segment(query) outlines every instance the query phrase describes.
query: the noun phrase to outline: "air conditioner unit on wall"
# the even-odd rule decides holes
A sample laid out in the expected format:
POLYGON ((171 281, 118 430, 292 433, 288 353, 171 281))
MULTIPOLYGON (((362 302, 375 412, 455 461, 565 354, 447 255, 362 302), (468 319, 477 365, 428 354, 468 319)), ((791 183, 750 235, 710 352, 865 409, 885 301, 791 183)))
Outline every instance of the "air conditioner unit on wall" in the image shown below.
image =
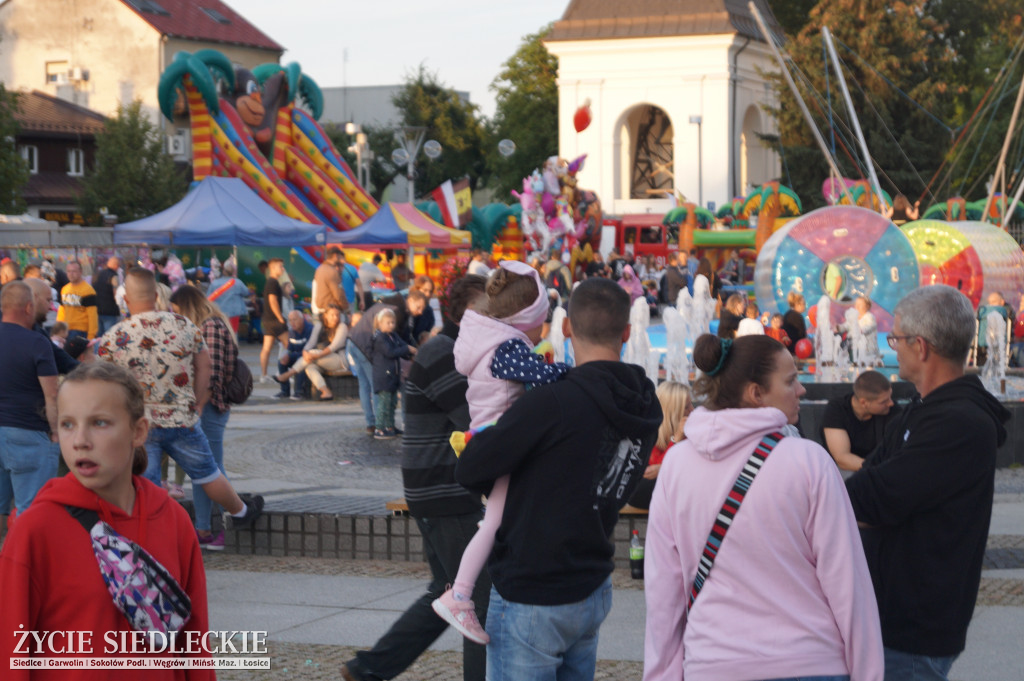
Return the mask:
POLYGON ((176 160, 184 160, 188 152, 188 145, 186 135, 182 132, 167 136, 167 152, 176 160))

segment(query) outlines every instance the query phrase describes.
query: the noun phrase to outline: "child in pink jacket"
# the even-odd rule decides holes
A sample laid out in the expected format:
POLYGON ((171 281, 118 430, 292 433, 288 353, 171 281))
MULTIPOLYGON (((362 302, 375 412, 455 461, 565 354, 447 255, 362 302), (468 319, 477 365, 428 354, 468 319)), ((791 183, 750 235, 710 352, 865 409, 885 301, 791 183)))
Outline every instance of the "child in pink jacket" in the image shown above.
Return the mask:
MULTIPOLYGON (((495 422, 529 386, 555 382, 569 369, 564 363, 548 364, 533 349, 541 339, 541 331, 549 309, 548 296, 537 272, 527 264, 516 261, 502 261, 487 283, 487 316, 468 309, 463 317, 454 349, 455 368, 468 377, 467 400, 469 404, 471 433, 495 422)), ((489 496, 482 524, 465 550, 453 587, 433 602, 433 609, 467 638, 477 643, 485 644, 490 640, 476 617, 471 596, 477 578, 489 557, 502 516, 509 480, 506 476, 496 481, 489 496)))

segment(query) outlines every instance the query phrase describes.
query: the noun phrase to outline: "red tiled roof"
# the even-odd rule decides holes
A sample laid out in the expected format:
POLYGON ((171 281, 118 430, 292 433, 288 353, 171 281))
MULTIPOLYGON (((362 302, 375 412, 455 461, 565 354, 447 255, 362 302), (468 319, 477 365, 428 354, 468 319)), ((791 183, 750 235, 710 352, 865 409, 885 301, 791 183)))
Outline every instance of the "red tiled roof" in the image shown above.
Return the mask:
MULTIPOLYGON (((551 32, 544 40, 549 42, 583 40, 723 34, 737 34, 764 41, 745 0, 603 0, 571 0, 561 19, 555 23, 551 32)), ((754 0, 769 30, 781 34, 781 30, 766 0, 754 0)))
POLYGON ((32 204, 76 204, 82 192, 81 178, 73 177, 61 172, 41 172, 32 175, 22 191, 23 196, 26 202, 32 204))
POLYGON ((15 115, 20 127, 20 133, 31 133, 57 135, 95 135, 104 129, 106 118, 102 115, 86 108, 39 91, 33 91, 28 93, 20 92, 18 110, 15 115))
POLYGON ((284 48, 250 23, 221 0, 120 0, 160 33, 174 37, 241 45, 282 52, 284 48), (204 10, 211 10, 225 19, 229 23, 221 23, 204 10), (153 6, 159 11, 150 11, 153 6))

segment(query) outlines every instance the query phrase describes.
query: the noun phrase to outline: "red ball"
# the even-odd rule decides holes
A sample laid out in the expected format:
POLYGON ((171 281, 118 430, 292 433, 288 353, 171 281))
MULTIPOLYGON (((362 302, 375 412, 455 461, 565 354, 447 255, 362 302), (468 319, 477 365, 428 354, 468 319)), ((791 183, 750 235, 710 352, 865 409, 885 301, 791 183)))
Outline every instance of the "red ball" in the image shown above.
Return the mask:
POLYGON ((807 359, 813 354, 813 346, 810 340, 804 338, 797 341, 795 348, 795 355, 800 359, 807 359))
POLYGON ((1021 313, 1017 318, 1014 327, 1013 332, 1015 337, 1020 339, 1024 339, 1024 313, 1021 313))

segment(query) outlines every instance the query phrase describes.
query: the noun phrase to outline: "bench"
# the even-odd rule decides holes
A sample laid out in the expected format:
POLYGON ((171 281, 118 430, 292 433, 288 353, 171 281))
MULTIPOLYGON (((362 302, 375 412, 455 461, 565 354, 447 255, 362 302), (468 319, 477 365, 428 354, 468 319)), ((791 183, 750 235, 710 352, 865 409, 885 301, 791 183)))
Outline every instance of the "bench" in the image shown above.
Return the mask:
MULTIPOLYGON (((388 501, 385 505, 386 509, 394 516, 408 516, 408 505, 404 497, 388 501)), ((619 516, 635 516, 646 517, 649 513, 647 509, 640 509, 627 504, 619 510, 619 516)))
MULTIPOLYGON (((328 387, 331 391, 336 399, 359 399, 359 394, 358 379, 348 370, 334 372, 323 372, 324 378, 328 387)), ((312 398, 313 388, 311 382, 307 380, 303 396, 308 399, 312 398)))
MULTIPOLYGON (((642 540, 646 539, 646 533, 648 510, 626 505, 619 512, 619 521, 615 528, 611 539, 615 547, 614 560, 616 568, 628 568, 630 543, 633 530, 637 530, 642 540)), ((409 517, 408 506, 405 498, 399 498, 386 502, 385 507, 394 517, 409 517)))

